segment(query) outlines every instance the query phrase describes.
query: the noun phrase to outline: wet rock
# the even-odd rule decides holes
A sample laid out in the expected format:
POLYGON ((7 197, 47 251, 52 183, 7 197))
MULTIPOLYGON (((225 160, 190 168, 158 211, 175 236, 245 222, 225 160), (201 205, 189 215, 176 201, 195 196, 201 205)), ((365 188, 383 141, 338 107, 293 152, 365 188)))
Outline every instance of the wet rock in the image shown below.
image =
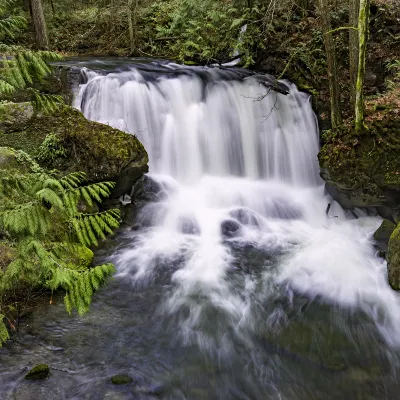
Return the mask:
POLYGON ((48 365, 46 364, 39 364, 34 367, 26 374, 25 379, 30 380, 39 380, 48 378, 50 375, 50 370, 48 365))
POLYGON ((161 184, 152 179, 146 175, 144 175, 138 179, 132 189, 131 194, 132 199, 136 202, 140 201, 141 202, 152 202, 162 200, 163 196, 163 189, 161 184))
POLYGON ((128 384, 133 382, 133 378, 127 375, 119 374, 111 377, 111 382, 116 385, 123 385, 128 384))
POLYGON ((233 220, 226 220, 222 222, 221 227, 221 234, 226 237, 233 237, 237 234, 241 227, 241 226, 237 221, 233 220))
POLYGON ((387 254, 388 268, 388 273, 389 283, 391 287, 395 290, 400 290, 400 224, 398 224, 396 228, 390 237, 387 254))
POLYGON ((373 236, 375 241, 376 241, 376 245, 375 246, 380 253, 381 254, 385 255, 384 254, 387 250, 389 240, 391 235, 396 227, 396 225, 392 222, 388 220, 384 220, 373 236))
POLYGON ((259 222, 256 215, 252 212, 249 210, 245 210, 247 209, 239 208, 241 209, 237 209, 230 212, 230 216, 234 218, 244 225, 256 226, 259 227, 259 222))
POLYGON ((200 228, 196 221, 194 219, 187 217, 181 217, 178 223, 180 231, 185 234, 191 234, 195 235, 200 233, 200 228))

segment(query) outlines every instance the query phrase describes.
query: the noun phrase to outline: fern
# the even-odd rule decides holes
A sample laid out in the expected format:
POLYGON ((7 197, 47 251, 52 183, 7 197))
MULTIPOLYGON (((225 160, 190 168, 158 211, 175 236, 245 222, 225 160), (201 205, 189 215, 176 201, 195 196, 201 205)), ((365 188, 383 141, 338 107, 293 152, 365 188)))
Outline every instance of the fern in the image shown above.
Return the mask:
POLYGON ((59 60, 61 57, 57 53, 49 51, 33 51, 17 45, 8 44, 6 41, 14 38, 17 33, 26 26, 26 21, 24 17, 12 15, 10 11, 16 7, 16 0, 0 0, 0 57, 1 61, 0 66, 0 98, 11 95, 18 90, 24 90, 28 88, 32 98, 34 106, 39 110, 47 112, 53 112, 62 106, 64 102, 61 96, 45 95, 30 87, 34 81, 40 81, 51 72, 48 62, 59 60))
MULTIPOLYGON (((78 203, 82 201, 88 204, 99 203, 110 194, 114 184, 110 182, 106 182, 84 185, 86 177, 84 173, 77 172, 58 178, 45 172, 32 160, 31 172, 25 174, 11 173, 3 170, 0 176, 0 232, 4 232, 15 244, 16 256, 0 274, 0 297, 19 285, 41 286, 53 290, 61 289, 65 291, 65 306, 69 313, 75 308, 80 315, 88 311, 93 293, 104 284, 106 280, 114 271, 114 267, 110 264, 93 267, 88 266, 88 256, 94 257, 89 247, 95 246, 113 232, 120 225, 120 210, 109 210, 91 214, 79 212, 78 203)), ((5 325, 0 318, 0 343, 8 338, 4 330, 5 325)))

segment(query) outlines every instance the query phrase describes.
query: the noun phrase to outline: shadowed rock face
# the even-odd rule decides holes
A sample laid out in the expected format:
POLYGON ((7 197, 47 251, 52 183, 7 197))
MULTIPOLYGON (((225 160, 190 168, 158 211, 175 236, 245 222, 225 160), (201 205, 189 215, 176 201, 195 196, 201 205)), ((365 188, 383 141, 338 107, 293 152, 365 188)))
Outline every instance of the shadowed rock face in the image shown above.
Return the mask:
POLYGON ((380 121, 376 121, 370 124, 368 133, 358 136, 349 128, 344 128, 333 137, 329 138, 319 153, 319 159, 321 170, 321 177, 325 180, 327 192, 346 209, 350 209, 358 207, 369 208, 375 208, 382 217, 393 221, 398 221, 398 206, 400 202, 400 147, 398 141, 398 133, 400 129, 400 119, 396 115, 389 113, 380 121))
POLYGON ((132 186, 148 169, 148 155, 140 141, 134 136, 100 123, 89 121, 78 111, 67 106, 63 110, 47 115, 39 114, 35 115, 29 103, 9 103, 0 107, 0 146, 7 146, 24 151, 36 158, 43 148, 43 141, 51 134, 55 136, 59 147, 63 149, 63 155, 57 157, 37 158, 41 165, 51 169, 57 169, 64 173, 82 171, 86 173, 88 182, 113 181, 117 184, 111 197, 116 198, 125 193, 130 193, 132 186))

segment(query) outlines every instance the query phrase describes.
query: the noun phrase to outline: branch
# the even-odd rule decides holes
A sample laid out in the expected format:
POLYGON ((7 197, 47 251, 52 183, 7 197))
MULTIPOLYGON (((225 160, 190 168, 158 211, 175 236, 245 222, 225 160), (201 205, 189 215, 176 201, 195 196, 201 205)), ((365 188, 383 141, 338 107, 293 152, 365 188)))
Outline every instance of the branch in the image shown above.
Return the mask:
POLYGON ((358 31, 358 28, 347 26, 349 27, 341 27, 325 32, 324 35, 327 35, 331 33, 338 32, 336 31, 348 30, 352 29, 353 30, 358 31))

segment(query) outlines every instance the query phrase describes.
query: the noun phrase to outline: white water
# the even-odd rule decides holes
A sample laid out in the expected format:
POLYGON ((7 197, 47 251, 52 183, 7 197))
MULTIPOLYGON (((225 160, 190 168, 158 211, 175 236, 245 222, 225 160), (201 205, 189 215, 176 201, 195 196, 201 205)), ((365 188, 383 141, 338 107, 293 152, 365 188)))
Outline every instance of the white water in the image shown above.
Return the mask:
MULTIPOLYGON (((352 220, 334 202, 327 217, 326 209, 331 199, 324 194, 323 184, 318 175, 318 130, 308 96, 300 92, 291 84, 288 97, 273 92, 261 101, 254 100, 266 92, 262 77, 254 76, 233 80, 227 78, 228 74, 213 69, 175 74, 149 73, 133 68, 129 71, 112 73, 105 76, 87 70, 88 83, 81 86, 75 102, 87 118, 106 123, 138 135, 149 153, 151 177, 161 185, 167 195, 165 199, 144 209, 138 220, 149 226, 138 233, 131 249, 120 254, 117 261, 120 274, 135 280, 151 279, 160 266, 183 257, 171 273, 176 288, 165 304, 164 312, 174 313, 185 307, 190 310, 180 323, 185 338, 191 339, 194 333, 199 344, 205 347, 227 345, 208 341, 204 335, 197 335, 205 317, 206 303, 225 314, 238 333, 242 328, 251 329, 253 297, 270 296, 282 286, 313 298, 318 296, 352 310, 361 309, 373 318, 386 341, 392 345, 400 344, 400 304, 398 295, 388 287, 386 273, 386 264, 375 255, 371 235, 380 223, 379 219, 364 216, 352 220), (250 244, 274 256, 271 261, 266 258, 261 278, 252 273, 244 274, 242 291, 233 290, 231 276, 235 255, 231 246, 250 244), (240 229, 230 238, 222 236, 221 225, 226 219, 240 222, 240 229)), ((177 65, 167 65, 164 70, 178 70, 177 65)))

